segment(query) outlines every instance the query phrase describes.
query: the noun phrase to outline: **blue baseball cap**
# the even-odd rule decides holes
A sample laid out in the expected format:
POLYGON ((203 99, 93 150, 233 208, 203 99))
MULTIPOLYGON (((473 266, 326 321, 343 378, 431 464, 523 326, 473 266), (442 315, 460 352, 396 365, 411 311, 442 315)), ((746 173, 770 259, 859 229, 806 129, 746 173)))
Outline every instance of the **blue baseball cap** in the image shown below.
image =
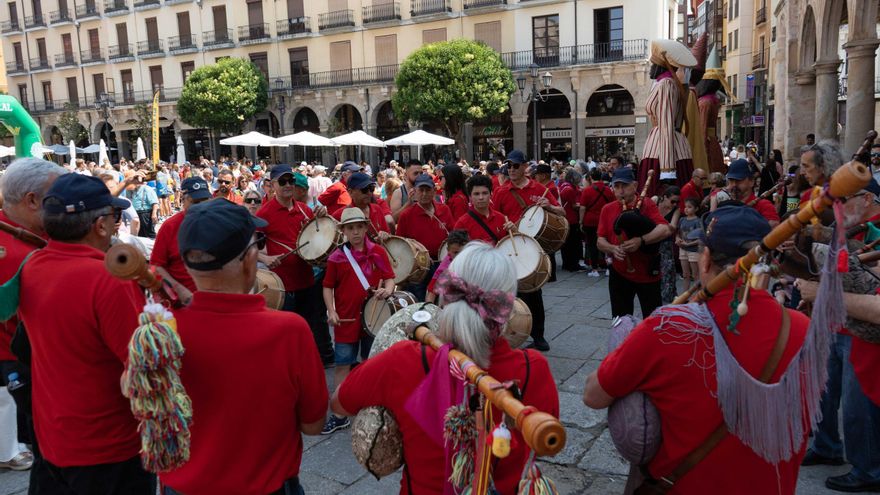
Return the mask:
POLYGON ((374 180, 367 174, 360 172, 355 172, 347 179, 346 184, 349 189, 353 189, 358 190, 363 189, 376 184, 374 180))
POLYGON ((280 177, 286 174, 293 175, 293 170, 290 165, 285 164, 281 164, 273 167, 270 171, 270 180, 275 180, 280 177))
POLYGON ((517 164, 526 163, 527 159, 524 153, 519 150, 515 149, 508 153, 503 163, 513 163, 517 164))
POLYGON ((352 161, 346 161, 343 165, 341 169, 342 172, 360 172, 361 170, 361 166, 356 163, 352 161))
POLYGON ((611 181, 611 184, 619 183, 617 182, 628 184, 635 182, 635 177, 633 169, 629 167, 620 167, 614 171, 611 181))
POLYGON ((417 187, 424 186, 434 188, 435 184, 433 178, 429 175, 424 173, 417 176, 414 182, 414 187, 419 188, 417 187))
POLYGON ((714 211, 705 214, 702 218, 702 228, 691 232, 688 237, 692 239, 698 239, 713 253, 721 254, 731 257, 741 257, 749 251, 744 245, 751 242, 760 242, 771 230, 769 223, 756 209, 740 204, 721 205, 714 211))
POLYGON ((247 209, 224 199, 216 199, 194 205, 188 209, 178 233, 178 240, 181 256, 186 266, 195 270, 206 271, 219 269, 244 251, 248 246, 256 229, 268 226, 266 221, 249 213, 247 209), (201 250, 215 258, 206 262, 189 262, 186 255, 190 250, 201 250))
POLYGON ((190 177, 183 180, 181 184, 181 191, 186 194, 194 200, 207 199, 211 197, 211 194, 207 183, 202 177, 190 177))
POLYGON ((70 214, 93 210, 110 206, 116 209, 124 210, 130 207, 131 203, 126 199, 113 196, 100 178, 72 173, 66 173, 57 178, 47 192, 43 200, 43 211, 50 214, 70 213, 70 214), (45 201, 51 198, 57 200, 60 204, 45 201))
POLYGON ((752 176, 751 167, 746 159, 736 159, 730 165, 726 177, 727 179, 742 180, 752 176))

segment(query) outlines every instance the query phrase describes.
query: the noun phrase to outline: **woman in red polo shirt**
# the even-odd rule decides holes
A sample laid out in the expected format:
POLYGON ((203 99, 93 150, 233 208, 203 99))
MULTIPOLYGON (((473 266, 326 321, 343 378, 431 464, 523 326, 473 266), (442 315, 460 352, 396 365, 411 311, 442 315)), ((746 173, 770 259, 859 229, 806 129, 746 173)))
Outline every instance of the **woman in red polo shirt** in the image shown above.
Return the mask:
POLYGON ((461 168, 456 164, 444 166, 441 170, 441 177, 440 184, 443 190, 444 202, 451 210, 453 218, 453 224, 460 218, 467 213, 468 207, 468 199, 465 192, 465 178, 461 168))
MULTIPOLYGON (((500 381, 519 380, 524 403, 559 417, 558 393, 546 359, 539 352, 532 350, 513 350, 501 335, 502 325, 493 321, 505 321, 511 312, 516 288, 516 278, 513 264, 504 255, 483 243, 470 243, 450 265, 447 277, 437 286, 447 303, 440 314, 438 336, 466 354, 479 366, 500 381), (483 294, 474 302, 468 302, 476 292, 483 294)), ((384 406, 397 418, 403 440, 404 472, 399 493, 416 495, 441 493, 449 476, 445 471, 446 461, 440 432, 430 428, 426 431, 408 411, 407 401, 433 366, 435 351, 414 341, 401 341, 355 368, 333 395, 331 406, 336 414, 352 415, 368 406, 384 406)), ((499 493, 514 493, 528 457, 529 451, 520 433, 512 430, 512 449, 508 458, 492 460, 494 484, 499 493)), ((502 417, 501 411, 493 408, 493 417, 498 424, 502 417)), ((449 407, 441 401, 437 400, 438 407, 449 407)))

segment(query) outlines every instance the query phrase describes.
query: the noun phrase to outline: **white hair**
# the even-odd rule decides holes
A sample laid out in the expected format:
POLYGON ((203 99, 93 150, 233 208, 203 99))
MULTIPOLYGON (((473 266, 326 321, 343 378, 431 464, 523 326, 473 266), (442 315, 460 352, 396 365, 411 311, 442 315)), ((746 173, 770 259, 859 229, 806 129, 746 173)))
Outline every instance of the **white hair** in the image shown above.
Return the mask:
POLYGON ((49 187, 49 181, 58 176, 69 172, 65 169, 52 162, 38 158, 27 157, 14 160, 8 167, 0 179, 0 195, 6 203, 12 205, 21 203, 27 194, 32 192, 36 194, 38 199, 42 200, 49 187))
MULTIPOLYGON (((449 266, 449 271, 454 273, 469 284, 485 291, 498 290, 514 295, 517 288, 516 272, 512 261, 502 253, 486 243, 475 241, 468 243, 465 247, 455 258, 449 266)), ((438 319, 438 335, 444 342, 452 342, 456 348, 470 357, 479 366, 485 369, 489 367, 491 350, 493 343, 489 330, 479 313, 462 300, 444 305, 438 319)))

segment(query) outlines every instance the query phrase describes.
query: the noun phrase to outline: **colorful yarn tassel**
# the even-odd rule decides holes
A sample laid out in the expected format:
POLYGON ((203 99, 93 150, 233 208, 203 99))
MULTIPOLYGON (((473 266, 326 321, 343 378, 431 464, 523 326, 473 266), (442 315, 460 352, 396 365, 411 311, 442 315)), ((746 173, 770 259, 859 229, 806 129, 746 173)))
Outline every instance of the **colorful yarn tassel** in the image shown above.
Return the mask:
POLYGON ((448 481, 458 490, 462 490, 470 484, 473 478, 475 461, 475 444, 477 437, 476 421, 466 403, 449 407, 444 419, 444 437, 447 443, 451 443, 457 451, 452 458, 452 473, 448 481))
POLYGON ((519 484, 517 495, 559 495, 554 482, 550 479, 544 476, 535 463, 534 451, 532 452, 524 470, 523 477, 519 484))
POLYGON ((145 307, 139 318, 140 325, 133 334, 129 346, 129 357, 127 366, 121 378, 122 393, 130 400, 132 412, 139 422, 138 430, 141 436, 141 456, 145 469, 154 473, 168 471, 180 466, 188 460, 190 455, 190 427, 192 420, 192 405, 179 377, 181 360, 184 350, 176 329, 176 322, 171 314, 162 306, 151 301, 145 307))

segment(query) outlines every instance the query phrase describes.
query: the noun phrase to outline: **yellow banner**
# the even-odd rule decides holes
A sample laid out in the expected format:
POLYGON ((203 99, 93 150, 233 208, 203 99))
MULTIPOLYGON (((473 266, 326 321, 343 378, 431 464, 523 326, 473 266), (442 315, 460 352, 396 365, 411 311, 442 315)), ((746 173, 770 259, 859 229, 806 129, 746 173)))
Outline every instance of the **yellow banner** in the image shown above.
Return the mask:
POLYGON ((157 167, 159 160, 159 91, 156 91, 153 99, 152 110, 152 154, 153 170, 157 170, 157 167))

